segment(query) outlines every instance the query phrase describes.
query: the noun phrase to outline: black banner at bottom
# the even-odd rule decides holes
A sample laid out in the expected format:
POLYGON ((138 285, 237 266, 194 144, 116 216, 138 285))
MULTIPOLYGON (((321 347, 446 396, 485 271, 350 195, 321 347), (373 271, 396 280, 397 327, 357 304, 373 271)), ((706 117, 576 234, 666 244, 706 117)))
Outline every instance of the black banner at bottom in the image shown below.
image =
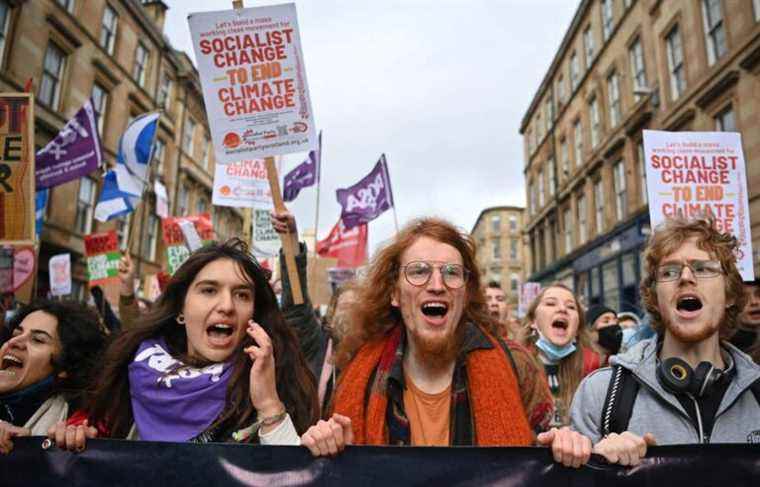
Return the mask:
POLYGON ((345 485, 390 487, 411 486, 580 486, 591 487, 630 486, 727 487, 760 485, 760 447, 744 445, 705 445, 652 447, 640 466, 630 468, 608 465, 598 456, 580 469, 567 468, 553 461, 547 448, 467 448, 351 447, 334 458, 313 458, 304 447, 268 447, 251 445, 138 442, 115 440, 91 440, 83 453, 71 453, 53 448, 46 450, 42 448, 43 437, 15 438, 15 449, 8 455, 0 456, 0 485, 5 487, 24 486, 102 486, 106 485, 208 487, 222 485, 298 486, 302 485, 333 486, 345 485))

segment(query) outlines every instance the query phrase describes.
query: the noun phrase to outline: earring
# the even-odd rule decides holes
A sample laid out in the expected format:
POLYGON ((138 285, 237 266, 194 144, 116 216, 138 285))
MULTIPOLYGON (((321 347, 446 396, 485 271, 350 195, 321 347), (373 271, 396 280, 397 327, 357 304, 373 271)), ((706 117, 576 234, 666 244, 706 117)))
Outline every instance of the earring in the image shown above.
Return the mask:
POLYGON ((178 324, 183 325, 185 324, 185 318, 183 314, 181 313, 179 313, 175 319, 178 324))

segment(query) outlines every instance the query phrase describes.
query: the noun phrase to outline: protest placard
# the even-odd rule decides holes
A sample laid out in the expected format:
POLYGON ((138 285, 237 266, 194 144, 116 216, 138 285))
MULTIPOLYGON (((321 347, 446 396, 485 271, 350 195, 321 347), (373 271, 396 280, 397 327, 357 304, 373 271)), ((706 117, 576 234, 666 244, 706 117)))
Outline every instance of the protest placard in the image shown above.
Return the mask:
POLYGON ((99 286, 104 286, 108 284, 118 282, 118 265, 121 255, 119 249, 118 238, 115 229, 107 232, 88 235, 84 239, 87 262, 88 279, 90 287, 99 286))
POLYGON ((34 118, 32 96, 26 93, 0 93, 0 241, 6 243, 31 244, 35 241, 34 140, 33 122, 34 118))
POLYGON ((329 276, 329 270, 337 266, 337 259, 333 258, 325 258, 314 256, 309 256, 307 263, 307 272, 308 292, 314 306, 329 305, 332 294, 332 286, 329 276))
POLYGON ((252 240, 254 255, 258 258, 269 258, 278 256, 281 244, 280 238, 271 223, 270 212, 267 210, 256 209, 253 213, 253 235, 252 240))
POLYGON ((63 296, 71 294, 72 283, 71 280, 71 262, 70 253, 65 253, 52 256, 49 261, 49 274, 50 292, 52 296, 63 296))
POLYGON ((202 214, 182 217, 171 217, 162 219, 162 228, 163 240, 166 246, 168 274, 172 275, 187 258, 190 254, 190 249, 186 244, 185 237, 180 226, 180 222, 188 222, 194 225, 196 231, 203 245, 210 243, 215 239, 215 235, 209 213, 202 214))
POLYGON ((681 216, 688 218, 710 216, 717 230, 733 234, 738 239, 737 266, 744 281, 753 281, 754 275, 745 165, 740 134, 729 132, 673 132, 644 130, 644 143, 651 227, 655 228, 668 217, 681 216))
POLYGON ((306 151, 316 144, 316 135, 303 58, 295 5, 291 4, 190 14, 188 19, 217 162, 221 164, 234 163, 243 160, 306 151))
POLYGON ((166 188, 162 183, 158 181, 154 181, 154 192, 156 196, 156 213, 159 217, 164 218, 169 217, 169 208, 168 197, 167 193, 166 188))
POLYGON ((238 207, 272 209, 273 203, 265 160, 260 159, 235 162, 226 165, 216 164, 212 200, 212 205, 238 207))

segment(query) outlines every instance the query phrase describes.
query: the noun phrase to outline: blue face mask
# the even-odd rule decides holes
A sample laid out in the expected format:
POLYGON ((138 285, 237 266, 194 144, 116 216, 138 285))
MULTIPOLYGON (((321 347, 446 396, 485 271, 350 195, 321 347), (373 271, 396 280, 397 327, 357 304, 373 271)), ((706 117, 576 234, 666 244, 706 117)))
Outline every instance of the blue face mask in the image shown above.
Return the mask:
POLYGON ((621 349, 627 349, 634 345, 639 341, 635 339, 638 332, 638 327, 631 327, 629 328, 624 328, 622 332, 622 342, 621 349))
POLYGON ((536 343, 536 347, 543 352, 547 359, 552 362, 558 362, 576 351, 576 346, 574 341, 569 343, 564 346, 560 347, 547 340, 540 332, 538 332, 539 338, 536 343))

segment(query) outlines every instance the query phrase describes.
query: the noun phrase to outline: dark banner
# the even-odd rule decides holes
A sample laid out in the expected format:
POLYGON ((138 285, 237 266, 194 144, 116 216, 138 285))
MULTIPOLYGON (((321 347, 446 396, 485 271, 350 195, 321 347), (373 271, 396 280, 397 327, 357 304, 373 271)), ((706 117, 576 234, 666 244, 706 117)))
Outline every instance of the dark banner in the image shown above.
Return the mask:
POLYGON ((581 469, 567 468, 553 462, 549 450, 544 448, 466 448, 350 447, 338 457, 314 459, 304 447, 268 447, 232 444, 213 444, 201 445, 185 443, 133 442, 119 440, 91 440, 84 452, 76 454, 55 449, 42 450, 42 437, 16 438, 14 450, 8 455, 0 456, 0 486, 99 486, 104 485, 208 487, 222 485, 298 486, 303 485, 329 486, 396 487, 411 485, 428 486, 535 486, 550 487, 569 486, 600 487, 621 486, 651 487, 668 485, 693 487, 722 486, 757 486, 760 479, 760 448, 746 445, 717 445, 651 448, 650 454, 639 467, 631 468, 606 465, 598 456, 581 469))

